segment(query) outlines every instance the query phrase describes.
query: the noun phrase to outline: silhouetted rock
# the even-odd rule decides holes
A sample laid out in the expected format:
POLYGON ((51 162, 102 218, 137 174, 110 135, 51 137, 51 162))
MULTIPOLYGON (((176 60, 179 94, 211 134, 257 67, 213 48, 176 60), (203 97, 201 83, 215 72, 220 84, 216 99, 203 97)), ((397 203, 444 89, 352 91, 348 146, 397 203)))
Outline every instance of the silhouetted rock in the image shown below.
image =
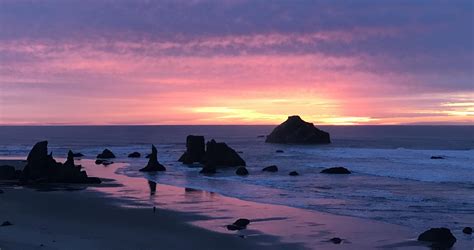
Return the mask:
POLYGON ((235 231, 243 229, 235 225, 231 224, 232 225, 227 225, 226 228, 230 231, 235 231))
POLYGON ((267 167, 266 167, 262 169, 262 171, 269 172, 276 172, 278 171, 278 167, 276 165, 272 165, 267 167))
POLYGON ((137 158, 141 157, 141 154, 138 152, 135 152, 131 153, 127 156, 130 158, 137 158))
POLYGON ((102 159, 97 159, 95 162, 96 165, 102 165, 107 166, 111 164, 113 164, 113 162, 111 161, 106 160, 102 159))
POLYGON ((81 153, 73 153, 73 157, 78 158, 85 156, 81 153))
POLYGON ((104 159, 108 159, 115 158, 115 156, 112 151, 111 151, 108 149, 104 149, 102 153, 98 154, 96 158, 104 159))
POLYGON ((240 166, 246 166, 245 162, 235 150, 231 148, 225 143, 218 143, 214 139, 206 143, 206 151, 201 163, 208 166, 216 166, 214 167, 225 166, 231 167, 240 166))
POLYGON ((431 159, 444 159, 444 157, 442 156, 431 156, 431 159))
POLYGON ((298 172, 294 171, 293 171, 288 174, 291 176, 297 176, 300 174, 298 172))
POLYGON ((330 238, 332 239, 328 240, 335 244, 340 244, 342 241, 342 239, 337 237, 333 237, 335 238, 330 238))
POLYGON ((456 241, 456 239, 449 229, 447 228, 432 228, 428 230, 419 235, 418 240, 418 241, 433 242, 432 247, 435 248, 439 248, 443 249, 452 247, 456 241))
POLYGON ((191 164, 195 162, 200 162, 202 161, 205 154, 205 145, 204 136, 200 136, 188 135, 186 139, 186 150, 183 154, 179 159, 178 161, 179 161, 185 164, 191 164))
POLYGON ((152 152, 149 159, 147 166, 139 170, 139 171, 146 172, 162 171, 166 171, 166 168, 158 162, 157 155, 157 150, 155 146, 153 144, 152 147, 152 152))
POLYGON ((327 168, 321 171, 321 173, 330 174, 351 174, 351 172, 347 169, 343 167, 330 167, 332 168, 327 168))
POLYGON ((67 159, 64 163, 64 166, 69 167, 73 167, 75 166, 74 159, 74 155, 72 151, 70 149, 68 152, 67 159))
POLYGON ((242 176, 248 175, 249 174, 248 170, 244 167, 240 167, 236 170, 236 174, 242 176))
POLYGON ((151 154, 148 154, 144 157, 148 159, 151 157, 151 154))
POLYGON ((102 163, 102 165, 106 166, 110 165, 114 163, 115 162, 111 161, 104 160, 102 163))
POLYGON ((12 223, 8 221, 4 221, 0 226, 3 226, 1 227, 6 226, 12 226, 13 224, 12 223))
POLYGON ((13 166, 6 165, 2 165, 4 166, 0 166, 0 180, 12 180, 19 179, 21 175, 21 171, 20 170, 16 170, 13 166))
POLYGON ((473 230, 471 227, 466 227, 463 229, 463 233, 468 234, 472 234, 473 230))
POLYGON ((245 229, 250 222, 248 219, 242 219, 244 218, 236 220, 233 224, 231 224, 226 226, 228 230, 233 231, 245 229))
POLYGON ((204 166, 199 173, 204 174, 213 174, 217 173, 216 168, 211 166, 204 166))
POLYGON ((0 189, 0 194, 3 194, 4 192, 4 191, 0 189))
POLYGON ((287 120, 275 128, 267 137, 265 142, 270 143, 298 144, 327 144, 331 143, 329 133, 318 129, 311 123, 306 122, 302 120, 299 116, 289 116, 287 120))
POLYGON ((284 153, 284 151, 282 150, 277 150, 274 152, 279 153, 284 153))
POLYGON ((250 220, 243 218, 241 218, 237 220, 233 223, 233 225, 237 225, 236 226, 245 228, 249 223, 250 225, 250 220))
POLYGON ((21 180, 22 183, 36 182, 57 183, 99 183, 101 182, 99 178, 94 178, 88 177, 86 171, 81 171, 81 167, 74 164, 73 152, 69 151, 67 161, 63 164, 55 161, 51 152, 48 156, 47 141, 42 141, 34 145, 27 158, 27 164, 22 171, 21 180))

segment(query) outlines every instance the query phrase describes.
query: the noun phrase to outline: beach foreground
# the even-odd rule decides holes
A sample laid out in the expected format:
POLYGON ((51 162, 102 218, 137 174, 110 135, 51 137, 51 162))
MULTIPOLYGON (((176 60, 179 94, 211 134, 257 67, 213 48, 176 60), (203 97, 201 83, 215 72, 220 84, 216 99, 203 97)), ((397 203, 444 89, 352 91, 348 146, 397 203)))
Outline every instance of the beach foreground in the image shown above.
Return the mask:
MULTIPOLYGON (((208 249, 369 249, 375 248, 398 249, 426 249, 426 246, 416 241, 418 233, 404 227, 368 220, 329 214, 288 207, 250 202, 218 195, 213 193, 158 184, 156 193, 151 195, 147 182, 142 178, 132 178, 114 173, 124 164, 115 164, 107 168, 94 166, 92 160, 82 160, 81 164, 91 173, 102 178, 113 178, 98 186, 77 190, 77 186, 38 187, 30 188, 6 186, 0 187, 5 192, 0 195, 2 220, 13 222, 12 226, 0 227, 0 249, 187 249, 191 248, 208 249), (237 232, 228 232, 224 225, 232 223, 237 218, 247 218, 251 220, 248 229, 237 232), (328 240, 334 237, 343 238, 342 244, 336 245, 328 240), (155 205, 157 212, 152 212, 155 205)), ((454 249, 467 249, 469 242, 459 239, 454 249)))

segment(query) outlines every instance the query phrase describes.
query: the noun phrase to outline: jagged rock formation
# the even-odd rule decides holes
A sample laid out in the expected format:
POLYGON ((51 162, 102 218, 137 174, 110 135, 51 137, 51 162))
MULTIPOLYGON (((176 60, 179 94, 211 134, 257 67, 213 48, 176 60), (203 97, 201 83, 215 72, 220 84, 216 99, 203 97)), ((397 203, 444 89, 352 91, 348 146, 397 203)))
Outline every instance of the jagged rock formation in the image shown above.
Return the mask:
POLYGON ((212 140, 206 143, 206 151, 201 163, 208 166, 213 166, 217 167, 224 166, 232 167, 241 166, 246 166, 245 162, 235 150, 231 148, 225 143, 222 142, 218 143, 214 140, 212 140))
POLYGON ((205 143, 204 136, 200 136, 188 135, 186 139, 186 150, 181 157, 177 160, 185 164, 191 164, 195 162, 201 162, 205 154, 205 143))
POLYGON ((157 150, 155 146, 153 144, 152 147, 152 152, 150 155, 149 160, 147 166, 139 170, 139 171, 144 172, 165 171, 166 171, 166 168, 158 162, 157 155, 157 150))
POLYGON ((331 142, 329 133, 318 129, 311 123, 306 122, 298 116, 289 116, 287 120, 275 128, 267 137, 265 142, 270 143, 295 144, 328 144, 331 142))
POLYGON ((74 165, 74 158, 73 154, 70 150, 65 164, 58 163, 53 157, 51 152, 48 156, 47 141, 42 141, 34 145, 27 158, 27 164, 22 171, 21 180, 22 183, 38 182, 45 183, 101 183, 100 178, 88 177, 86 171, 81 171, 81 167, 74 165))

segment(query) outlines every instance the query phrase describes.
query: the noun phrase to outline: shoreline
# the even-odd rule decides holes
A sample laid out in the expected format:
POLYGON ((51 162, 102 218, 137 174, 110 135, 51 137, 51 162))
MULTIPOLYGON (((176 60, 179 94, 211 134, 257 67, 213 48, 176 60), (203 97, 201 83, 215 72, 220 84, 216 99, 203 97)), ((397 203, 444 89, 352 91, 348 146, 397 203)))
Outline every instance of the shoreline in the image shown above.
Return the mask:
MULTIPOLYGON (((70 192, 66 191, 40 192, 26 188, 0 188, 6 192, 0 195, 0 199, 12 205, 0 208, 0 214, 12 216, 3 220, 9 220, 15 225, 8 227, 0 228, 0 248, 5 249, 35 249, 44 238, 43 249, 52 249, 58 248, 74 249, 67 245, 74 241, 81 248, 97 249, 107 244, 107 248, 122 249, 125 245, 116 243, 116 236, 120 236, 139 239, 128 239, 125 244, 136 249, 151 249, 168 244, 174 244, 173 249, 189 248, 196 244, 207 249, 235 248, 258 249, 309 249, 313 248, 332 249, 364 249, 381 248, 426 249, 425 245, 415 241, 418 233, 408 228, 387 223, 284 206, 252 202, 204 191, 157 184, 157 193, 150 196, 147 184, 144 178, 129 177, 114 173, 118 168, 126 166, 120 162, 106 168, 92 165, 92 160, 83 159, 77 163, 83 163, 90 176, 113 178, 113 181, 107 180, 102 185, 89 187, 83 190, 70 192), (225 230, 226 225, 241 217, 251 219, 248 229, 236 233, 225 230), (327 240, 337 236, 343 239, 342 245, 335 245, 327 240), (35 203, 26 210, 20 206, 26 201, 35 203), (25 240, 24 233, 30 234, 28 245, 19 245, 25 240), (153 215, 151 203, 156 206, 157 212, 153 215), (94 222, 94 216, 100 216, 99 222, 94 222), (87 229, 77 225, 86 222, 87 229), (187 243, 181 245, 181 238, 185 238, 187 243), (94 213, 82 213, 86 209, 94 213), (180 238, 171 237, 174 233, 180 238), (170 237, 157 237, 164 234, 170 237), (43 231, 51 232, 47 236, 43 231), (90 235, 101 235, 95 238, 90 235), (213 243, 206 247, 205 243, 213 243), (70 235, 79 235, 79 238, 70 235)), ((453 249, 462 249, 470 242, 459 240, 453 249)))

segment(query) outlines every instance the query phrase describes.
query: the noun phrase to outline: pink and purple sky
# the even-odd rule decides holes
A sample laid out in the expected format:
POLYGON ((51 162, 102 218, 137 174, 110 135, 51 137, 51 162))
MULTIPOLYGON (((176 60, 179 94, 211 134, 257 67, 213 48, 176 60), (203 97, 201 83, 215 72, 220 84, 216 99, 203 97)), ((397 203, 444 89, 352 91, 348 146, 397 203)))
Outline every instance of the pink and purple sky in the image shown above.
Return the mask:
POLYGON ((474 124, 474 5, 472 1, 249 1, 95 1, 80 0, 56 1, 16 1, 0 0, 0 125, 92 124, 276 124, 285 120, 288 115, 298 114, 315 124, 474 124))

